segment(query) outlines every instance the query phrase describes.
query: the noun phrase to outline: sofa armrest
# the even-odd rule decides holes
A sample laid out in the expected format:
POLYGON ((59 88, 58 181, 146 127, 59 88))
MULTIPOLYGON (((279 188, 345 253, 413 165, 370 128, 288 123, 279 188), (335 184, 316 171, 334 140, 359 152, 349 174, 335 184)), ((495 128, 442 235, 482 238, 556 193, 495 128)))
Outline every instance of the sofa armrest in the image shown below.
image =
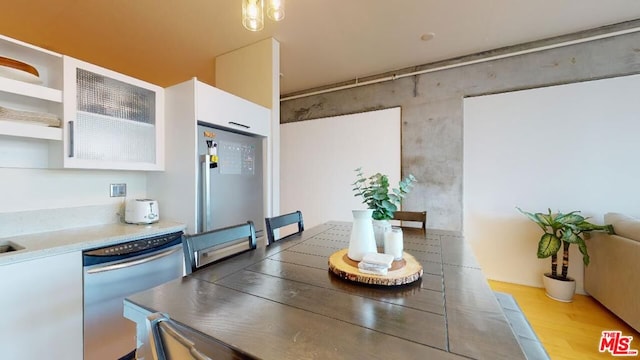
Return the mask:
POLYGON ((584 268, 584 285, 585 291, 626 322, 635 329, 640 331, 640 304, 637 300, 640 293, 640 251, 640 242, 617 235, 609 235, 605 233, 593 232, 591 238, 585 240, 590 256, 590 264, 584 268))
POLYGON ((604 216, 604 220, 605 224, 609 224, 613 225, 615 233, 620 236, 636 241, 640 242, 640 220, 623 214, 617 213, 606 213, 604 216))

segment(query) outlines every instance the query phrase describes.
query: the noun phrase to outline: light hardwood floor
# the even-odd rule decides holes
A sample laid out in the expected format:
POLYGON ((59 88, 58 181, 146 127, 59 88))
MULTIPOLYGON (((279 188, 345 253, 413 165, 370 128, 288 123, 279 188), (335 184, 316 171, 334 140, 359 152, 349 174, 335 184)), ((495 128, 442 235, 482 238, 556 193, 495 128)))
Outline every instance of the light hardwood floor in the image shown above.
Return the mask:
POLYGON ((598 348, 602 330, 620 330, 624 336, 634 336, 630 347, 640 351, 640 334, 614 315, 595 300, 589 296, 581 295, 575 295, 573 302, 569 303, 558 302, 549 298, 545 295, 544 289, 489 280, 489 284, 494 291, 511 294, 517 302, 552 360, 575 359, 611 359, 616 358, 609 353, 599 353, 598 348))

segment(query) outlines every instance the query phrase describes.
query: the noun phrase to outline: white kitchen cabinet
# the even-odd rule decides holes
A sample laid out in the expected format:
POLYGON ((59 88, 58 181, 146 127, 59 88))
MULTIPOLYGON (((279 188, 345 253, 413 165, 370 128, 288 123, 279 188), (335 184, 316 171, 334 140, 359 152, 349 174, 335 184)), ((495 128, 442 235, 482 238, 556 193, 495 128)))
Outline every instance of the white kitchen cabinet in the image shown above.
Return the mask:
POLYGON ((0 151, 0 167, 39 168, 79 168, 129 170, 164 170, 164 88, 131 77, 0 35, 0 56, 23 62, 36 68, 40 76, 31 75, 6 66, 0 66, 0 151), (1 114, 15 111, 50 115, 60 120, 59 127, 50 127, 32 122, 17 121, 16 117, 5 119, 1 114))
POLYGON ((259 135, 268 137, 270 132, 270 118, 268 109, 242 98, 196 80, 192 80, 195 87, 195 104, 197 120, 205 122, 225 128, 246 133, 259 135))
MULTIPOLYGON (((25 111, 48 114, 61 119, 63 115, 62 100, 63 77, 62 70, 63 57, 59 54, 16 40, 0 35, 0 56, 20 61, 33 66, 40 76, 26 76, 19 72, 7 67, 0 69, 5 76, 0 76, 0 106, 2 111, 25 111), (12 78, 14 74, 21 79, 12 78)), ((55 160, 60 158, 56 153, 61 147, 63 133, 61 127, 48 127, 44 125, 27 122, 17 122, 0 115, 0 167, 17 167, 46 168, 56 164, 55 160)))
POLYGON ((0 298, 0 308, 2 312, 2 326, 0 326, 0 353, 3 359, 83 359, 83 313, 82 262, 81 251, 69 253, 4 265, 0 266, 0 279, 2 279, 2 294, 0 298))
POLYGON ((63 160, 65 168, 121 169, 126 170, 164 170, 164 88, 90 64, 64 55, 64 143, 63 160))

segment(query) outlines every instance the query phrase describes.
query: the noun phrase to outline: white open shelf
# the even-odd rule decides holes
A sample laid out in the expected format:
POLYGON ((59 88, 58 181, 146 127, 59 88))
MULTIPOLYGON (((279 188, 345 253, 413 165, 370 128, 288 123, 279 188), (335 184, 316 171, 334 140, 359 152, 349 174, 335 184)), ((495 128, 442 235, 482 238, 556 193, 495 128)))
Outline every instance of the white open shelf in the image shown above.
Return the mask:
POLYGON ((19 137, 61 141, 63 132, 61 128, 51 127, 8 121, 0 120, 0 135, 14 136, 19 137))
POLYGON ((57 89, 49 88, 41 85, 29 83, 22 81, 1 77, 0 78, 0 91, 49 101, 58 103, 62 103, 62 91, 57 89))

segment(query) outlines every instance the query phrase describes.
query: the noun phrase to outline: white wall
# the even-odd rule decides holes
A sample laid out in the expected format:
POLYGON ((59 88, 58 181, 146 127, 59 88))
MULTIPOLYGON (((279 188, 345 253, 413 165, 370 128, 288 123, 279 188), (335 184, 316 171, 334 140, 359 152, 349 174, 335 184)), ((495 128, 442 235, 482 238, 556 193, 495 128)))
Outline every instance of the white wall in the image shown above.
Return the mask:
MULTIPOLYGON (((623 77, 471 98, 464 99, 464 178, 463 182, 464 234, 471 244, 486 276, 490 279, 542 287, 541 275, 550 270, 550 259, 536 259, 537 243, 542 233, 538 227, 516 211, 515 205, 531 212, 580 210, 595 223, 602 224, 604 212, 621 212, 636 216, 640 215, 638 183, 640 176, 638 135, 640 131, 639 113, 640 75, 623 77)), ((577 279, 577 292, 583 292, 582 259, 576 247, 571 246, 569 275, 577 279)))
POLYGON ((392 186, 396 188, 400 178, 400 115, 400 107, 383 110, 290 123, 281 125, 281 214, 298 210, 302 211, 306 228, 331 220, 352 221, 351 209, 365 209, 360 198, 354 197, 351 184, 356 180, 355 168, 362 167, 365 176, 373 175, 378 172, 388 175, 392 186))
POLYGON ((0 178, 2 182, 0 189, 0 213, 85 206, 90 205, 121 203, 124 198, 111 198, 109 192, 111 183, 127 183, 127 198, 145 197, 146 174, 142 172, 79 170, 53 170, 0 168, 0 178))
POLYGON ((127 199, 146 197, 146 176, 145 172, 123 171, 76 170, 67 169, 63 170, 0 168, 0 238, 8 236, 37 232, 57 230, 69 227, 96 225, 118 221, 116 214, 125 198, 110 198, 110 183, 127 183, 127 199))
POLYGON ((274 92, 279 94, 279 81, 280 75, 279 70, 274 72, 274 62, 279 60, 279 43, 273 38, 268 38, 221 55, 215 58, 215 87, 224 90, 270 109, 274 108, 273 99, 274 92))

